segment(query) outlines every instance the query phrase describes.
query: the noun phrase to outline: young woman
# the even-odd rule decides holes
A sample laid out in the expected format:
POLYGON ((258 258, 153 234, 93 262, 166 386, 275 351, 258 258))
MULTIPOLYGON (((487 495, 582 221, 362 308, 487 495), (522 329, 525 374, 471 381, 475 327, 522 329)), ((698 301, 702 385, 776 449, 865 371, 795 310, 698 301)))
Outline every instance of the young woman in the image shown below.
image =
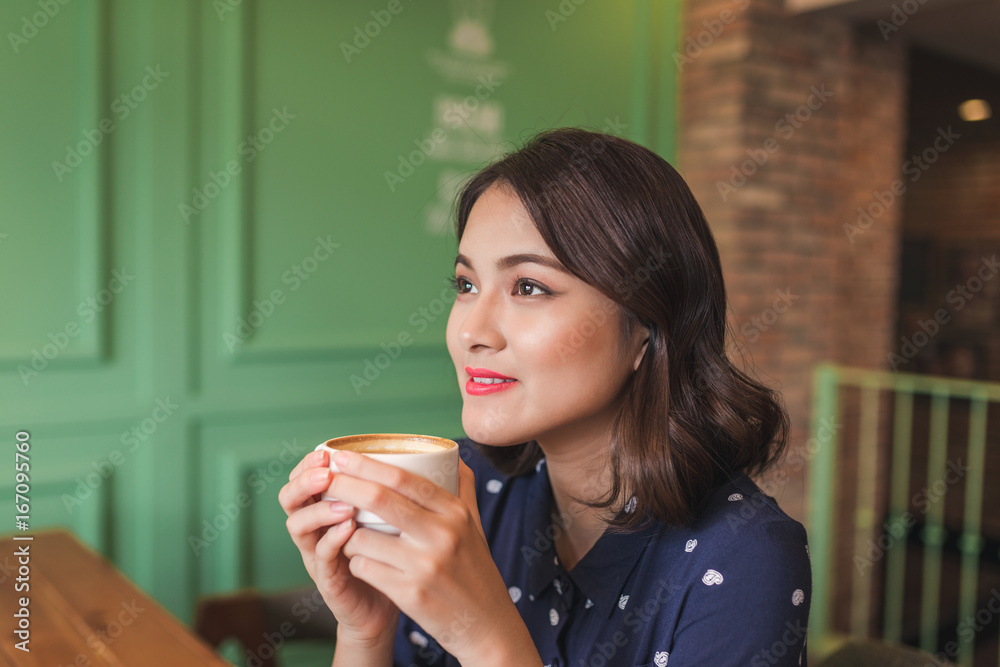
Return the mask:
POLYGON ((336 456, 342 474, 330 474, 325 453, 313 452, 298 464, 278 497, 289 518, 286 526, 322 596, 339 621, 334 666, 406 665, 628 665, 804 665, 811 581, 805 530, 749 479, 779 462, 786 444, 787 416, 777 396, 735 368, 726 355, 726 296, 717 248, 701 210, 679 174, 656 154, 628 140, 569 127, 545 132, 473 177, 459 196, 457 222, 456 296, 445 335, 463 397, 460 482, 457 497, 437 487, 429 494, 421 478, 358 455, 336 456), (372 510, 403 531, 398 537, 355 527, 354 508, 372 510), (318 500, 327 489, 337 504, 318 500))

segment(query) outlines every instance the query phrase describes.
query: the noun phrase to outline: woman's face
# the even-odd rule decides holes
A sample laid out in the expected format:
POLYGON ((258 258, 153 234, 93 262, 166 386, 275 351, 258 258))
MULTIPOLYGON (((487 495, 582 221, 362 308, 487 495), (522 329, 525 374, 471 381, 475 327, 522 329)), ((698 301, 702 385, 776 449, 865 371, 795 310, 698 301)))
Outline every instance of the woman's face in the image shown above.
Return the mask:
POLYGON ((459 247, 456 271, 458 292, 447 325, 447 344, 456 369, 463 398, 463 427, 469 438, 488 445, 510 445, 533 440, 541 442, 595 436, 608 432, 616 411, 616 397, 641 357, 646 332, 640 329, 623 356, 620 335, 620 310, 612 300, 565 270, 553 255, 517 197, 509 191, 494 185, 483 193, 472 208, 459 247), (483 370, 514 380, 486 385, 472 380, 483 370))

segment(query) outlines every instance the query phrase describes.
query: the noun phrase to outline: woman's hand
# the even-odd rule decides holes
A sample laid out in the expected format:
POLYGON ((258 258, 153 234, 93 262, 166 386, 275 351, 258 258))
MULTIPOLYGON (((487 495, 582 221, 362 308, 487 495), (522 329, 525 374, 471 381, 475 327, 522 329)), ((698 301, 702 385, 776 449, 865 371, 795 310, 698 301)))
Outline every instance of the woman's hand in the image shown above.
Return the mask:
POLYGON ((481 526, 473 471, 460 460, 457 496, 415 474, 352 452, 338 452, 333 459, 343 474, 336 474, 329 488, 329 494, 375 514, 402 531, 398 536, 363 528, 356 529, 341 550, 349 559, 350 573, 380 591, 438 641, 445 650, 465 664, 484 664, 503 656, 532 656, 515 664, 541 664, 531 638, 494 563, 481 526))
POLYGON ((330 485, 329 454, 325 449, 310 453, 291 471, 288 482, 278 493, 279 502, 288 516, 286 527, 294 543, 301 553, 306 570, 315 583, 324 600, 338 621, 338 637, 349 637, 364 646, 393 640, 398 624, 399 610, 385 595, 351 574, 343 547, 357 527, 352 518, 355 509, 344 502, 322 501, 321 496, 330 485))

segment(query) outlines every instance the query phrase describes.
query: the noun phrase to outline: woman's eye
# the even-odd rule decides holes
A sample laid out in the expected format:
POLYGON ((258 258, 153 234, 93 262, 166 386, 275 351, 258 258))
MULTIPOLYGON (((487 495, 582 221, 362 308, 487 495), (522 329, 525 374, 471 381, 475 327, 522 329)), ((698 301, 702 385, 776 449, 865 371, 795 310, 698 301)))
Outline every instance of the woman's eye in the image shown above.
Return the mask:
POLYGON ((456 279, 455 287, 458 293, 460 294, 473 293, 469 291, 475 288, 473 284, 466 279, 460 277, 456 279))
POLYGON ((537 285, 521 280, 516 284, 517 294, 520 296, 539 296, 547 293, 544 289, 537 285))

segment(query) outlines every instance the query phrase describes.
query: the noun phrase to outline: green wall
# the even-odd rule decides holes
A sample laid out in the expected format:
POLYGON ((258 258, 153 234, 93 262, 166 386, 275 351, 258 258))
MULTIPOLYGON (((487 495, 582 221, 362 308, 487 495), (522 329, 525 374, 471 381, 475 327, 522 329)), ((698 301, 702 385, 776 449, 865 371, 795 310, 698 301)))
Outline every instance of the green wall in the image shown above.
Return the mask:
MULTIPOLYGON (((329 436, 373 430, 460 434, 460 394, 443 339, 450 299, 444 289, 456 248, 449 215, 456 186, 494 155, 548 126, 587 125, 614 131, 674 158, 677 6, 643 1, 390 2, 110 0, 5 0, 0 6, 0 87, 5 101, 0 106, 0 304, 0 424, 9 443, 22 428, 32 435, 32 528, 67 525, 186 622, 198 593, 253 585, 272 590, 308 581, 275 499, 293 460, 329 436), (205 521, 223 528, 205 533, 205 521)), ((13 531, 12 503, 4 502, 4 533, 13 531)), ((0 477, 5 497, 12 497, 13 469, 0 477)))

